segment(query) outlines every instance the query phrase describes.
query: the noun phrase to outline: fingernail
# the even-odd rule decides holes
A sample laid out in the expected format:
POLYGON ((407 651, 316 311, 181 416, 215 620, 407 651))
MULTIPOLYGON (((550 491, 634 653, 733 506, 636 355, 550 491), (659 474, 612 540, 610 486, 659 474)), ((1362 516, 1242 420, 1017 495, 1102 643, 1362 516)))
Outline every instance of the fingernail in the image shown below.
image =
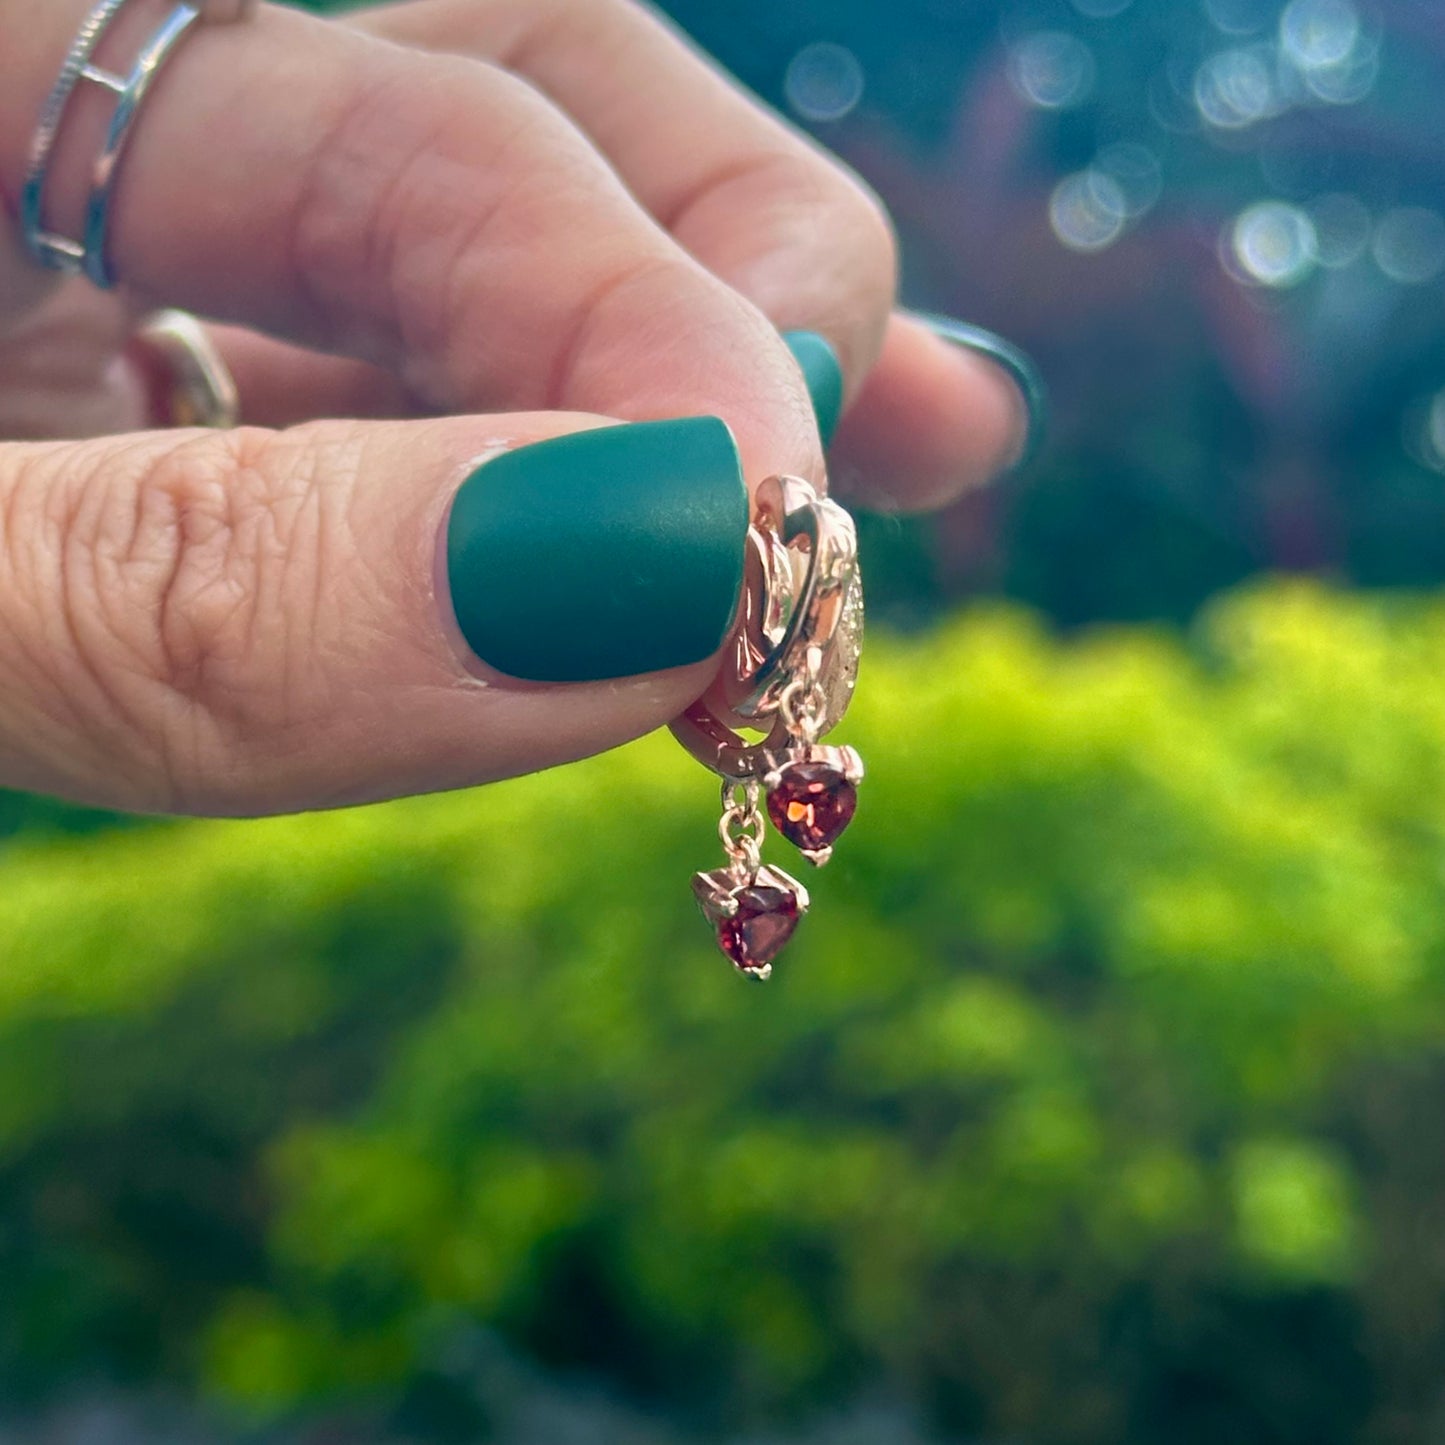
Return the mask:
POLYGON ((832 345, 819 333, 801 330, 784 333, 783 339, 801 368, 810 394, 820 435, 825 446, 831 441, 841 416, 844 393, 844 380, 837 354, 832 345))
POLYGON ((1025 415, 1025 433, 1020 453, 1010 470, 1019 471, 1035 457, 1046 435, 1048 416, 1047 389, 1041 374, 1033 362, 1022 349, 991 331, 944 315, 914 312, 915 317, 942 339, 986 357, 1002 367, 1014 381, 1022 396, 1025 415))
POLYGON ((737 448, 727 424, 716 418, 700 417, 604 427, 544 441, 490 458, 466 479, 454 500, 447 531, 447 574, 455 615, 465 640, 479 658, 504 674, 536 682, 579 682, 631 676, 697 662, 718 649, 733 619, 741 587, 749 504, 737 448))

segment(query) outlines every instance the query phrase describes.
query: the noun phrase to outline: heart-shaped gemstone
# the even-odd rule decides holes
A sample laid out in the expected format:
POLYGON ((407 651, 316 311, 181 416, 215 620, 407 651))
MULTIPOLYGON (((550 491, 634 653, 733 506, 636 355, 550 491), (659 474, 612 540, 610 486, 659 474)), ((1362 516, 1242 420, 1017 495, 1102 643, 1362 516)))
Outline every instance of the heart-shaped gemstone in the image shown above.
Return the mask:
POLYGON ((770 971, 770 965, 792 936, 801 915, 796 894, 790 889, 758 883, 742 889, 733 895, 737 910, 733 917, 719 921, 717 932, 720 947, 739 969, 747 973, 770 971))
POLYGON ((857 783, 861 776, 861 762, 851 748, 812 748, 806 756, 782 764, 768 778, 767 810, 777 830, 812 862, 822 864, 830 855, 833 844, 853 819, 857 805, 857 783))
POLYGON ((693 888, 701 909, 714 927, 720 948, 740 972, 759 981, 769 978, 773 961, 789 941, 809 902, 807 888, 778 867, 763 864, 751 877, 723 868, 694 875, 693 888))

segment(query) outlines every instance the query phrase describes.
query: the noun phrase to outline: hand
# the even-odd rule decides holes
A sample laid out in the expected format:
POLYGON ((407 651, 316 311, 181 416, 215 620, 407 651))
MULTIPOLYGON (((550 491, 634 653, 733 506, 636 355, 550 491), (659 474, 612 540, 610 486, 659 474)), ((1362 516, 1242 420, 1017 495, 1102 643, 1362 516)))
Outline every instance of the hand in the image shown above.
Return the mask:
MULTIPOLYGON (((593 445, 559 482, 554 453, 519 449, 616 420, 718 416, 731 428, 748 483, 783 470, 821 481, 822 453, 807 394, 780 331, 816 331, 837 350, 850 403, 832 468, 860 499, 930 506, 990 476, 1021 450, 1024 409, 1006 374, 894 311, 894 250, 886 218, 856 179, 737 90, 630 0, 420 0, 331 22, 265 5, 248 21, 193 30, 148 98, 119 179, 110 250, 123 289, 105 295, 35 268, 20 245, 16 206, 36 116, 90 0, 0 0, 7 75, 0 108, 0 436, 29 439, 0 447, 0 537, 7 577, 0 624, 0 782, 146 811, 260 812, 320 806, 467 784, 553 764, 619 743, 667 721, 706 686, 724 579, 714 570, 733 519, 721 484, 731 453, 706 426, 695 430, 715 534, 695 537, 685 509, 672 519, 706 595, 693 600, 673 557, 667 612, 699 614, 664 646, 648 647, 649 622, 589 680, 515 682, 467 646, 450 589, 487 601, 482 553, 437 560, 452 499, 481 456, 514 453, 477 471, 471 492, 502 486, 537 558, 583 523, 549 509, 547 487, 592 487, 598 545, 620 527, 615 507, 669 506, 637 488, 678 454, 672 433, 637 453, 621 432, 593 445), (163 304, 204 314, 239 384, 246 427, 233 432, 151 431, 139 374, 117 358, 136 317, 163 304), (628 658, 678 664, 620 678, 614 667, 628 658)), ((75 233, 102 97, 85 94, 53 166, 50 224, 75 233)), ((592 585, 600 610, 578 609, 579 637, 605 613, 606 581, 534 576, 533 588, 592 585)), ((165 9, 137 0, 122 13, 127 37, 141 40, 165 9)))

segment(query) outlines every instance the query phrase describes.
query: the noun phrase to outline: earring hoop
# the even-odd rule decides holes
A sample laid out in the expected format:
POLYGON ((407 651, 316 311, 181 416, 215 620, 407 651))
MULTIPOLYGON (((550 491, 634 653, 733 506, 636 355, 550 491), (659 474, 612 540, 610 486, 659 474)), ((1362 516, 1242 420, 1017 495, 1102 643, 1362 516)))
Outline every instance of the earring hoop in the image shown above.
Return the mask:
POLYGON ((744 976, 763 981, 810 904, 808 889, 781 869, 761 862, 765 815, 811 864, 822 866, 854 814, 864 764, 855 749, 822 745, 820 740, 842 719, 853 694, 861 652, 864 610, 854 525, 847 512, 797 477, 774 477, 758 488, 749 532, 742 603, 724 651, 724 668, 708 691, 670 725, 675 737, 693 756, 722 778, 723 813, 718 831, 729 863, 694 875, 693 892, 723 951, 744 976), (742 732, 763 734, 761 741, 749 741, 742 732))
POLYGON ((724 648, 725 667, 711 688, 670 725, 675 737, 702 764, 723 777, 741 781, 766 773, 770 756, 792 736, 780 706, 785 694, 807 672, 809 649, 816 649, 816 706, 809 724, 817 738, 834 728, 846 711, 855 686, 863 637, 864 610, 854 522, 845 509, 798 478, 781 476, 768 479, 758 488, 748 540, 743 599, 737 623, 724 648), (747 742, 739 733, 744 727, 767 734, 762 742, 747 742))

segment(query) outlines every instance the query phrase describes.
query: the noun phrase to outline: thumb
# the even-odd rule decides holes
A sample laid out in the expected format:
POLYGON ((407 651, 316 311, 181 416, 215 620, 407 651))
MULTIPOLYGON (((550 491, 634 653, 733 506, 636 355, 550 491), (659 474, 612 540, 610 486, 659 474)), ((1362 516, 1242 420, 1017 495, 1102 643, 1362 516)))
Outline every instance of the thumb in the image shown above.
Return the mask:
POLYGON ((738 603, 747 520, 746 492, 731 432, 713 417, 614 426, 597 417, 551 413, 377 424, 326 422, 286 431, 162 432, 88 443, 0 446, 0 555, 8 572, 0 613, 0 782, 135 810, 247 814, 321 807, 465 785, 548 766, 619 744, 666 722, 702 691, 738 603))

